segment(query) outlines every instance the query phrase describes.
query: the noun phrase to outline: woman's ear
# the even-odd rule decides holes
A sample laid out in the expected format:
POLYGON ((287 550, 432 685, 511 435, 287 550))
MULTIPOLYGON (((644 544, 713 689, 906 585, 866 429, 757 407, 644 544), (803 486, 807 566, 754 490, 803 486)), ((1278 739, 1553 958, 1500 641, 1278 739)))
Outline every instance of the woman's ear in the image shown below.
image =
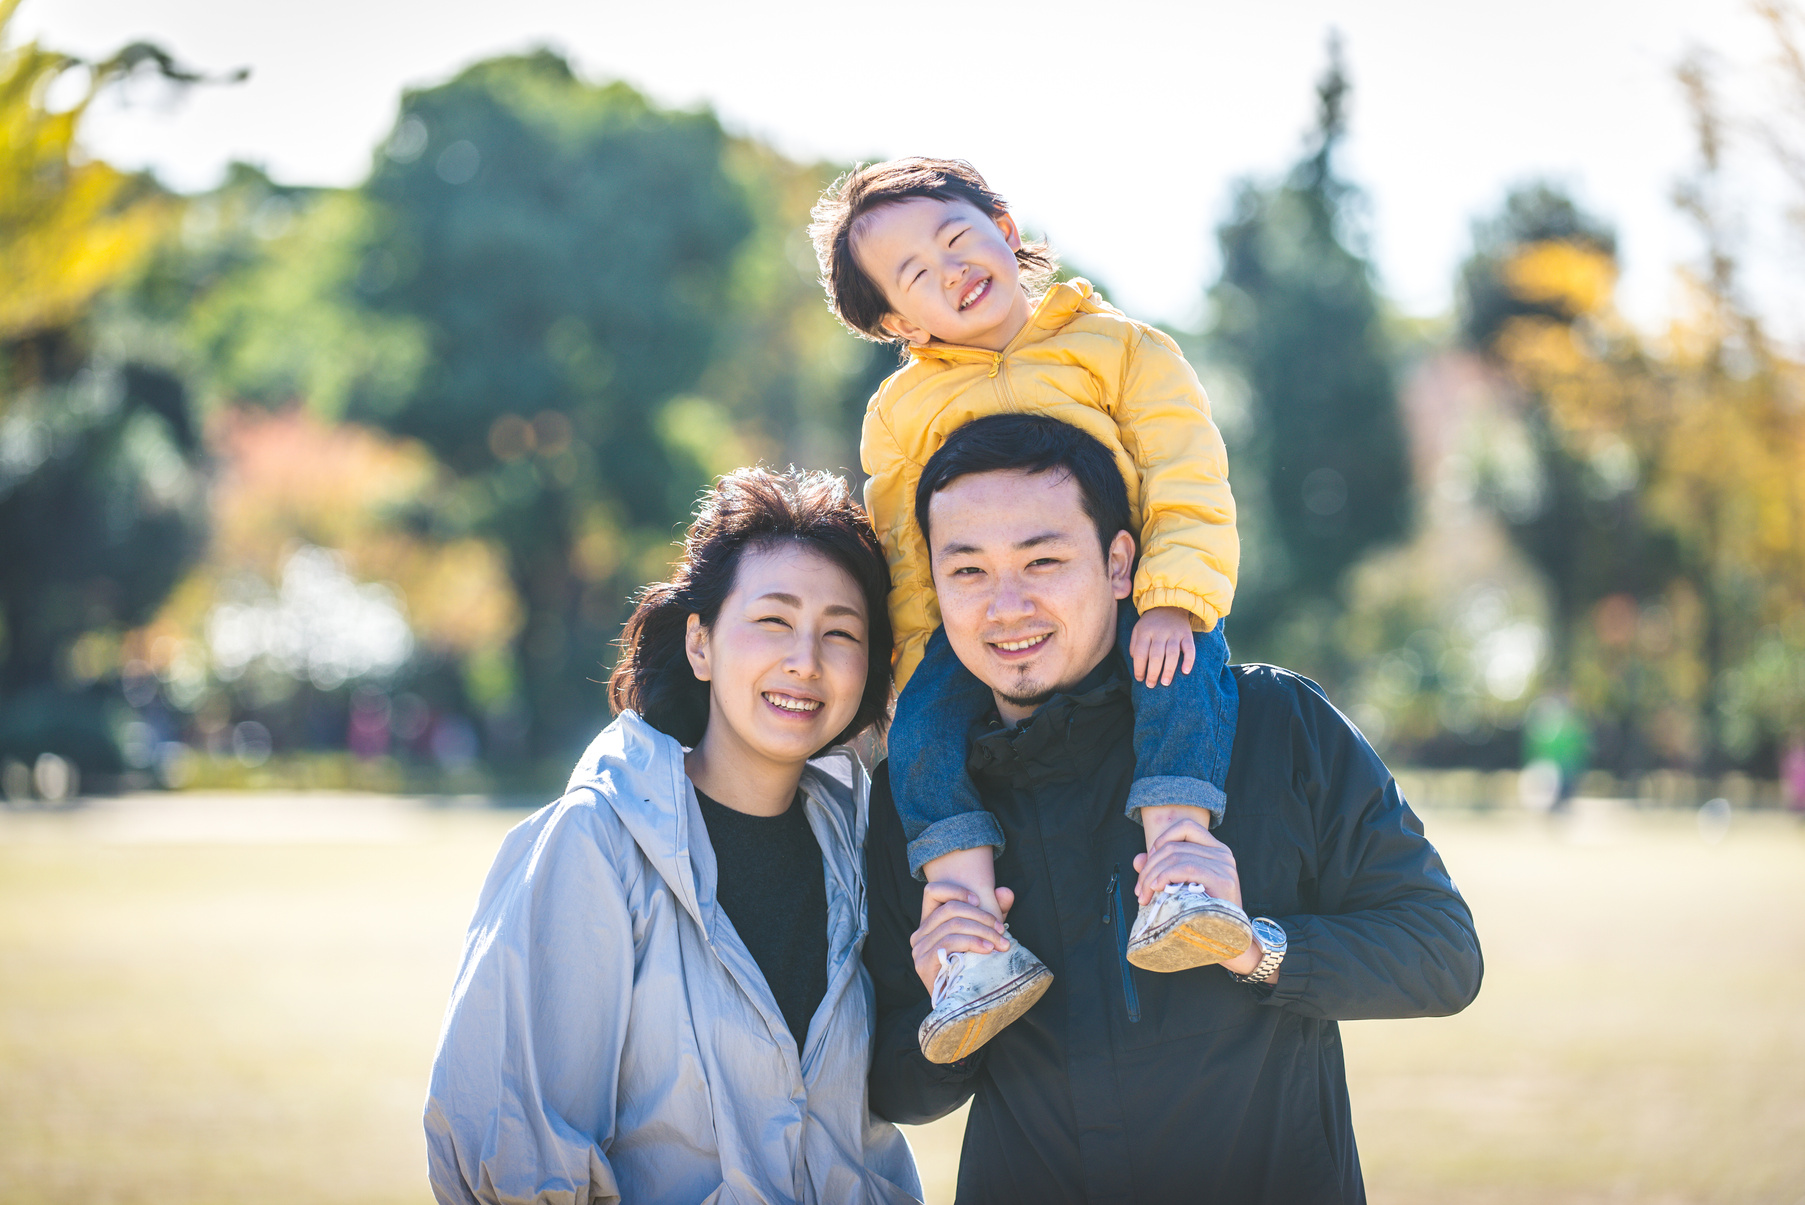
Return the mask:
POLYGON ((883 319, 880 325, 886 332, 915 346, 924 346, 932 339, 931 334, 923 328, 894 313, 889 313, 883 319))
POLYGON ((708 629, 702 624, 699 615, 693 613, 688 616, 685 638, 685 652, 695 678, 700 681, 706 682, 711 680, 709 661, 708 629))
POLYGON ((1008 246, 1013 250, 1020 250, 1023 245, 1023 240, 1020 230, 1013 217, 1005 211, 993 215, 993 220, 1003 235, 1008 246))
POLYGON ((1125 529, 1117 532, 1109 547, 1106 559, 1106 566, 1113 596, 1117 599, 1124 599, 1131 595, 1133 588, 1133 567, 1136 548, 1133 537, 1125 529))

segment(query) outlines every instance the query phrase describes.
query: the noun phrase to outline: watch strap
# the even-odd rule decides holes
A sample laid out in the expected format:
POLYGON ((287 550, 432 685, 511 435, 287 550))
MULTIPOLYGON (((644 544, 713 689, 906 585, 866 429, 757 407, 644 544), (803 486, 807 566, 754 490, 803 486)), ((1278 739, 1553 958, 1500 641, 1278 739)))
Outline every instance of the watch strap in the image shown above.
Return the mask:
POLYGON ((1265 937, 1261 937, 1263 956, 1248 974, 1238 974, 1233 977, 1242 984, 1255 985, 1262 984, 1282 963, 1288 947, 1283 928, 1267 917, 1254 918, 1256 936, 1263 929, 1276 935, 1276 941, 1270 941, 1265 937))

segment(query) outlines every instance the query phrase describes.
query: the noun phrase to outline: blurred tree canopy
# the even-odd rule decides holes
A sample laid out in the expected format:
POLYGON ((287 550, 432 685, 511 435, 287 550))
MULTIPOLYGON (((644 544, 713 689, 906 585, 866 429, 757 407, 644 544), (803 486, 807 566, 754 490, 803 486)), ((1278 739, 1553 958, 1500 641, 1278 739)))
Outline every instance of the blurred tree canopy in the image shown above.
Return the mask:
MULTIPOLYGON (((393 584, 417 642, 410 666, 371 679, 399 691, 435 658, 461 680, 420 689, 435 706, 483 715, 489 759, 564 759, 606 720, 603 680, 631 593, 665 572, 674 536, 710 475, 756 460, 848 466, 864 398, 885 366, 868 345, 845 338, 822 302, 804 229, 808 208, 834 169, 792 162, 754 141, 727 136, 710 113, 663 111, 624 84, 591 85, 545 51, 484 61, 439 86, 409 93, 363 187, 347 191, 287 187, 242 164, 214 191, 190 199, 179 227, 107 317, 123 342, 158 347, 195 384, 223 479, 214 496, 221 532, 193 588, 172 604, 158 631, 199 644, 221 607, 241 607, 248 590, 278 608, 295 546, 329 548, 355 579, 393 584), (345 527, 341 502, 377 497, 367 520, 345 527), (496 617, 449 641, 448 614, 496 617), (433 472, 414 472, 415 450, 429 458, 433 472), (316 477, 319 489, 272 489, 316 477)), ((287 712, 317 706, 280 690, 266 658, 221 686, 277 735, 295 730, 287 712)))
POLYGON ((123 631, 150 619, 201 546, 205 517, 199 442, 182 382, 154 366, 94 353, 88 319, 95 297, 135 269, 170 225, 179 206, 151 182, 81 156, 77 136, 82 117, 100 92, 135 72, 150 71, 181 85, 199 80, 155 47, 136 43, 93 65, 31 44, 11 48, 3 40, 17 0, 0 1, 0 304, 0 755, 25 756, 51 751, 106 770, 120 767, 103 698, 84 688, 100 675, 123 631), (48 108, 52 85, 83 71, 86 85, 68 108, 48 108))
POLYGON ((1372 549, 1405 533, 1409 520, 1410 479, 1393 366, 1395 353, 1382 320, 1382 305, 1359 236, 1359 194, 1335 169, 1335 154, 1345 133, 1345 103, 1349 87, 1336 41, 1330 43, 1330 63, 1318 85, 1318 120, 1308 151, 1278 186, 1241 183, 1230 219, 1217 230, 1222 272, 1209 294, 1215 319, 1207 343, 1214 356, 1238 373, 1247 390, 1251 437, 1232 451, 1232 475, 1242 512, 1247 551, 1231 629, 1239 655, 1281 656, 1319 674, 1334 674, 1328 650, 1305 633, 1325 631, 1346 571, 1372 549))
POLYGON ((1534 459, 1490 468, 1487 491, 1520 544, 1547 576, 1556 605, 1556 672, 1602 728, 1602 756, 1631 773, 1659 764, 1714 768, 1743 760, 1805 726, 1805 422, 1799 367, 1781 354, 1737 297, 1735 259, 1720 231, 1713 196, 1723 136, 1696 65, 1684 73, 1699 123, 1700 163, 1680 196, 1707 236, 1705 271, 1688 276, 1689 306, 1658 339, 1633 330, 1612 306, 1616 269, 1610 232, 1546 185, 1513 194, 1500 217, 1476 228, 1476 251, 1463 273, 1465 334, 1516 383, 1534 459))

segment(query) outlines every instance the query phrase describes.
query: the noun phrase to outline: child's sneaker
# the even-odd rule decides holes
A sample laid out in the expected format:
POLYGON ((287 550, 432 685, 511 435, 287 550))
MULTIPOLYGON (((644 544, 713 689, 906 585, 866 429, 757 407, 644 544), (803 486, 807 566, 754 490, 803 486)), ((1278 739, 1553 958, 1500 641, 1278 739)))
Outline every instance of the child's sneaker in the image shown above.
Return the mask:
POLYGON ((1252 942, 1252 926, 1245 912, 1235 904, 1209 895, 1203 887, 1188 882, 1167 885, 1137 916, 1128 944, 1127 959, 1138 968, 1159 972, 1171 972, 1217 963, 1241 955, 1252 942))
POLYGON ((1054 977, 1038 958, 1011 937, 1009 949, 984 953, 939 951, 940 969, 932 994, 933 1009, 919 1027, 918 1038, 923 1055, 933 1063, 950 1064, 968 1056, 1029 1009, 1048 989, 1054 977))

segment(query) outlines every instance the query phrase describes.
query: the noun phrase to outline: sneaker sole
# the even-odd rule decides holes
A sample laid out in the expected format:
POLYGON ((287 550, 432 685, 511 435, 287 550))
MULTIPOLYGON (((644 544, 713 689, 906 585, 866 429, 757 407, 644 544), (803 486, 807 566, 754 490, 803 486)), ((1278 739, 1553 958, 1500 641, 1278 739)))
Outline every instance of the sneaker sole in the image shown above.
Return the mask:
POLYGON ((1053 979, 1053 974, 1042 965, 1036 972, 1005 986, 990 996, 973 1002, 963 1010, 944 1019, 930 1028, 925 1023, 918 1036, 922 1051, 929 1061, 939 1064, 954 1063, 975 1051, 1032 1007, 1049 988, 1053 979))
POLYGON ((1252 940, 1251 924, 1233 916, 1207 912, 1181 918, 1147 935, 1141 942, 1130 945, 1126 958, 1132 965, 1145 970, 1166 973, 1219 963, 1238 956, 1250 947, 1252 940))

